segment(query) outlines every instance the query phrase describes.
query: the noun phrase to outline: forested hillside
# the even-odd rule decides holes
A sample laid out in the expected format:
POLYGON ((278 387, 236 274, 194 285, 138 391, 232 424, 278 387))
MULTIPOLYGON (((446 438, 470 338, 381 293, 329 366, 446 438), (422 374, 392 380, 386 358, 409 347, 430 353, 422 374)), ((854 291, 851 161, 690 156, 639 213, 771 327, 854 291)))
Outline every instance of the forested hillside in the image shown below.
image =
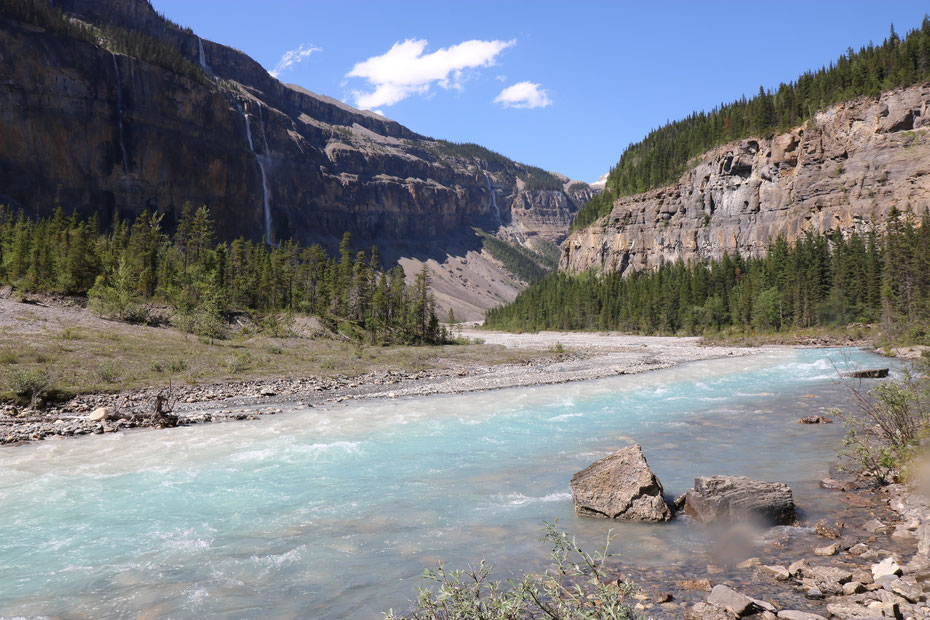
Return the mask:
POLYGON ((893 210, 883 235, 806 235, 790 246, 782 237, 773 242, 764 258, 747 258, 725 254, 722 259, 703 263, 669 263, 653 272, 643 271, 624 277, 615 271, 599 277, 591 272, 573 277, 560 273, 550 274, 518 296, 514 303, 488 311, 486 326, 505 330, 578 329, 619 330, 648 334, 700 334, 729 327, 750 328, 766 331, 883 320, 889 330, 911 330, 910 339, 927 340, 930 335, 922 331, 930 318, 930 216, 893 210))
POLYGON ((344 235, 337 259, 331 259, 319 245, 304 247, 291 240, 273 248, 242 239, 217 244, 213 220, 206 206, 195 210, 186 204, 173 237, 162 230, 162 216, 142 214, 132 224, 117 219, 111 232, 102 232, 97 219, 83 220, 57 211, 54 216, 34 221, 0 206, 0 283, 26 291, 88 296, 89 306, 103 316, 141 322, 148 320, 148 303, 169 304, 180 328, 212 338, 222 336, 227 312, 234 310, 258 313, 297 312, 322 316, 338 327, 340 323, 350 326, 350 332, 366 333, 371 341, 417 344, 440 342, 443 338, 433 307, 427 274, 422 271, 413 287, 408 288, 400 266, 382 272, 377 249, 353 252, 350 235, 344 235))
POLYGON ((691 159, 717 146, 752 135, 764 136, 796 126, 811 118, 816 112, 835 103, 864 95, 875 96, 893 88, 912 85, 930 79, 930 17, 925 17, 920 28, 910 31, 902 40, 892 26, 890 36, 880 45, 869 45, 856 51, 851 48, 827 67, 805 73, 793 82, 780 84, 776 89, 760 89, 756 96, 722 104, 708 112, 695 112, 686 118, 669 123, 649 133, 642 141, 629 145, 609 174, 604 192, 587 203, 576 215, 572 228, 577 229, 587 226, 610 212, 614 200, 621 196, 635 194, 673 182, 685 171, 691 159))

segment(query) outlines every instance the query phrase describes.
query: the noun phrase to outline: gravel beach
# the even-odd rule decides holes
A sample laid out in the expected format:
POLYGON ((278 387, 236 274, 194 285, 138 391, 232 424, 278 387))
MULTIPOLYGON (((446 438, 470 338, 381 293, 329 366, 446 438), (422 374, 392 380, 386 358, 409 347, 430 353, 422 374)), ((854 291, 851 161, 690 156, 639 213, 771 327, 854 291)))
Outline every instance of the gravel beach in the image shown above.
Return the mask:
MULTIPOLYGON (((702 346, 699 338, 651 337, 606 333, 543 332, 535 334, 513 334, 465 327, 460 334, 474 341, 515 350, 535 350, 545 352, 532 361, 488 366, 457 364, 443 370, 373 372, 358 376, 306 377, 176 386, 169 395, 177 425, 248 419, 296 408, 355 399, 388 398, 458 393, 579 381, 660 369, 682 363, 729 356, 743 356, 762 352, 768 349, 715 346, 702 346)), ((152 416, 153 404, 161 389, 149 388, 113 394, 94 394, 80 396, 60 406, 44 410, 18 409, 12 406, 0 407, 0 444, 15 444, 49 438, 122 431, 129 428, 164 426, 166 421, 152 416)))

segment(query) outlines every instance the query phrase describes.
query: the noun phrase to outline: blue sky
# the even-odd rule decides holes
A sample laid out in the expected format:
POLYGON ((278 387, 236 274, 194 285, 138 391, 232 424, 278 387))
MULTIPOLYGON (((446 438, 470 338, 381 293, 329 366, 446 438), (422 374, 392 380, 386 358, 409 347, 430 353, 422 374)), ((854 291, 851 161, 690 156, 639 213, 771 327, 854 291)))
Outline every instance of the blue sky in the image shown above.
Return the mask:
POLYGON ((846 49, 884 40, 892 22, 899 34, 918 26, 930 5, 918 1, 810 0, 803 2, 623 2, 411 1, 383 2, 344 0, 329 2, 289 0, 151 0, 157 10, 208 39, 241 49, 270 70, 280 69, 279 79, 358 105, 374 109, 424 135, 462 142, 476 142, 517 160, 591 182, 617 162, 625 146, 665 122, 768 87, 830 62, 846 49), (279 64, 289 51, 294 62, 279 64))

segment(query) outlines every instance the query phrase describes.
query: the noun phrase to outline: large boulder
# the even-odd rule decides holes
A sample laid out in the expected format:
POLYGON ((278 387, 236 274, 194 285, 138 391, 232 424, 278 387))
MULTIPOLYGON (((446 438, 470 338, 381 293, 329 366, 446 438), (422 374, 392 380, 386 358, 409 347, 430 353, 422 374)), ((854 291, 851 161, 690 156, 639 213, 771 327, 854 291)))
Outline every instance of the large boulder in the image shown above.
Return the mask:
POLYGON ((763 482, 740 476, 711 476, 695 478, 695 487, 686 493, 680 501, 686 514, 701 522, 757 522, 767 525, 780 525, 791 524, 796 520, 795 507, 791 490, 788 486, 782 483, 763 482))
POLYGON ((573 476, 570 483, 576 514, 583 516, 604 517, 614 519, 656 522, 668 521, 673 515, 663 497, 663 487, 646 462, 639 443, 617 451, 613 454, 598 461, 573 476))

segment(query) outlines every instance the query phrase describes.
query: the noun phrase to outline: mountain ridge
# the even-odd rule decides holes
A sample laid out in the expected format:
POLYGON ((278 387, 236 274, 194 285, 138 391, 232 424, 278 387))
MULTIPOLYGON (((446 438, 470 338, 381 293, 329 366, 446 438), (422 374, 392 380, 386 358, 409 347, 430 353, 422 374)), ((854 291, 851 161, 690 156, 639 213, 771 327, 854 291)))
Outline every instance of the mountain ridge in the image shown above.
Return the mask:
MULTIPOLYGON (((58 205, 86 216, 97 213, 105 226, 118 212, 129 219, 145 211, 163 213, 165 226, 171 229, 184 202, 211 208, 221 237, 316 242, 334 250, 345 231, 350 232, 358 248, 377 244, 388 262, 405 257, 442 266, 450 255, 482 254, 482 243, 472 230, 477 227, 521 244, 558 243, 564 238, 574 213, 594 192, 588 185, 510 160, 487 149, 450 143, 420 135, 397 122, 279 81, 246 54, 200 37, 160 17, 146 0, 59 0, 53 9, 36 0, 4 0, 0 5, 0 124, 9 129, 0 141, 0 201, 34 215, 49 215, 58 205), (9 17, 23 5, 45 14, 31 22, 9 17), (67 15, 54 31, 55 10, 67 15), (67 36, 72 28, 83 28, 78 36, 67 36), (183 72, 169 70, 167 66, 182 66, 183 72)), ((509 293, 483 296, 477 307, 483 309, 513 296, 509 293)), ((511 274, 504 274, 518 291, 524 284, 511 274)))

